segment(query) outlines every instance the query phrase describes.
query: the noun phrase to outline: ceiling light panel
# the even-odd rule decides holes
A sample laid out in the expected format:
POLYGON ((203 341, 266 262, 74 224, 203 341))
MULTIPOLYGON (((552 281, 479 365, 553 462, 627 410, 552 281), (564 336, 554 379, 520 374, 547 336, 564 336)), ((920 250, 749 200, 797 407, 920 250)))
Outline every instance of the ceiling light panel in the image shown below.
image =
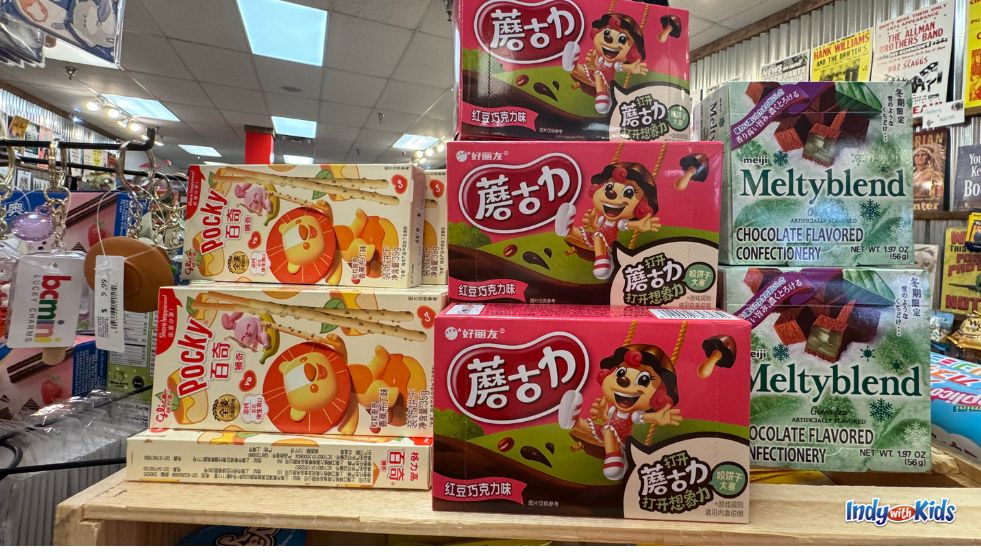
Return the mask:
POLYGON ((316 121, 288 118, 286 117, 272 116, 272 123, 276 134, 306 138, 316 138, 317 125, 316 121))
POLYGON ((179 121, 179 118, 157 100, 139 98, 127 96, 111 94, 104 94, 105 97, 118 107, 130 115, 138 117, 152 119, 168 121, 179 121))
POLYGON ((326 11, 280 0, 237 0, 238 7, 252 52, 257 55, 309 65, 322 66, 327 35, 328 15, 326 11))
POLYGON ((179 144, 179 147, 193 155, 204 157, 221 157, 221 154, 214 148, 209 146, 189 145, 179 144))

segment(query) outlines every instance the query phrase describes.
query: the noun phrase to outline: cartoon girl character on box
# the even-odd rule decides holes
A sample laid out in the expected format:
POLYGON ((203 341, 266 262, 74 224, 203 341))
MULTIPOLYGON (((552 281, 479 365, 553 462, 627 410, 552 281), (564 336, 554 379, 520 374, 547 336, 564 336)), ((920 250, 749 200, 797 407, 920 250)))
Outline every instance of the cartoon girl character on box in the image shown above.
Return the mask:
POLYGON ((634 344, 617 348, 612 355, 601 361, 597 379, 601 386, 602 395, 593 400, 587 416, 580 416, 583 400, 582 394, 575 390, 567 391, 561 400, 558 413, 559 426, 570 431, 574 440, 601 445, 604 453, 603 475, 609 480, 623 479, 626 468, 624 451, 635 424, 649 424, 655 426, 679 425, 683 419, 677 406, 679 399, 675 368, 669 357, 656 345, 634 344))
POLYGON ((603 171, 593 176, 588 192, 592 200, 592 207, 583 212, 579 226, 573 226, 576 214, 575 204, 569 203, 559 206, 555 222, 555 234, 566 238, 566 242, 581 251, 589 251, 593 260, 593 275, 598 280, 608 280, 613 271, 610 251, 620 232, 628 229, 639 232, 656 231, 660 228, 659 218, 655 216, 658 211, 657 191, 653 176, 642 164, 630 162, 618 162, 606 166, 603 171))
POLYGON ((566 45, 562 55, 562 66, 577 81, 595 90, 595 108, 598 114, 608 114, 611 108, 610 87, 618 73, 644 75, 648 74, 644 38, 642 29, 634 19, 628 15, 617 13, 608 13, 592 23, 591 35, 594 47, 586 53, 582 63, 578 63, 581 49, 578 43, 571 42, 566 45))

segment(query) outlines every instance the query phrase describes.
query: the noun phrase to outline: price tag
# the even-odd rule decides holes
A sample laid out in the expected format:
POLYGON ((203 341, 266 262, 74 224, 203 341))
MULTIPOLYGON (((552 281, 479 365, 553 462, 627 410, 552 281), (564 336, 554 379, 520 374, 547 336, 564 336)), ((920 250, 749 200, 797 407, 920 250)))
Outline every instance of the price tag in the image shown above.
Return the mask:
POLYGON ((963 101, 959 100, 957 101, 934 105, 924 107, 922 113, 922 128, 929 129, 962 124, 965 122, 965 114, 963 101))
POLYGON ((95 303, 95 323, 96 347, 100 349, 120 353, 125 352, 125 347, 123 323, 124 304, 123 289, 124 267, 124 258, 120 256, 99 255, 96 260, 94 285, 95 303))

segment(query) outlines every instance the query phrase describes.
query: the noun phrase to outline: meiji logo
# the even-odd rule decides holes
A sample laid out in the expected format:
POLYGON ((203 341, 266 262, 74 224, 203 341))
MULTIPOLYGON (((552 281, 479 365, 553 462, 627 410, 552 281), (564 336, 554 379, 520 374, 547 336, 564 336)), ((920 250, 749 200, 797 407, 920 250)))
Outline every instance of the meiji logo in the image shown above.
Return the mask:
POLYGON ((582 184, 582 175, 579 167, 570 156, 555 152, 521 165, 489 164, 476 167, 463 178, 459 192, 460 207, 468 221, 484 231, 503 234, 511 234, 523 232, 548 225, 554 221, 560 205, 575 202, 579 195, 582 184))
POLYGON ((583 13, 573 0, 545 0, 537 2, 525 2, 517 0, 492 0, 482 5, 477 11, 474 18, 474 35, 483 50, 499 60, 516 64, 531 64, 558 59, 569 42, 578 43, 583 37, 586 25, 583 13))
POLYGON ((847 501, 845 505, 845 522, 872 523, 876 526, 882 527, 889 523, 904 523, 910 521, 917 523, 951 523, 955 520, 957 507, 947 498, 943 498, 938 501, 933 499, 918 499, 912 504, 904 504, 893 506, 886 504, 881 504, 879 499, 875 498, 869 503, 859 503, 852 500, 847 501))
POLYGON ((35 323, 32 330, 32 341, 36 343, 53 343, 61 340, 53 337, 58 326, 65 324, 65 320, 58 317, 59 290, 63 284, 72 282, 71 276, 61 275, 42 275, 39 280, 34 281, 35 288, 40 287, 37 299, 37 306, 31 309, 32 313, 35 317, 35 323))

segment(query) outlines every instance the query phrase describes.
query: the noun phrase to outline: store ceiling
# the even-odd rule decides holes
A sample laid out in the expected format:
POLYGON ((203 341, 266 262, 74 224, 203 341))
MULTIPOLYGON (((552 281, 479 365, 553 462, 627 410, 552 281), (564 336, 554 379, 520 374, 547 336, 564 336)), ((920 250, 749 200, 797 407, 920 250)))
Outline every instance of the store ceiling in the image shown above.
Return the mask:
MULTIPOLYGON (((69 112, 93 96, 87 87, 106 93, 159 99, 179 118, 180 122, 146 121, 150 126, 159 126, 164 145, 155 151, 182 167, 199 159, 178 148, 178 144, 210 145, 221 151, 223 162, 242 162, 244 125, 271 126, 270 115, 318 120, 318 138, 315 144, 276 142, 276 154, 313 156, 319 161, 397 162, 405 157, 390 146, 405 132, 440 137, 452 134, 452 26, 447 20, 444 0, 294 0, 302 4, 327 10, 330 15, 324 68, 252 55, 234 0, 127 0, 121 71, 80 65, 73 81, 67 79, 64 62, 50 59, 44 69, 17 69, 0 67, 0 78, 69 112)), ((696 48, 797 2, 793 0, 690 0, 681 4, 691 11, 692 49, 696 48)), ((113 130, 112 122, 93 114, 95 124, 113 130)))

